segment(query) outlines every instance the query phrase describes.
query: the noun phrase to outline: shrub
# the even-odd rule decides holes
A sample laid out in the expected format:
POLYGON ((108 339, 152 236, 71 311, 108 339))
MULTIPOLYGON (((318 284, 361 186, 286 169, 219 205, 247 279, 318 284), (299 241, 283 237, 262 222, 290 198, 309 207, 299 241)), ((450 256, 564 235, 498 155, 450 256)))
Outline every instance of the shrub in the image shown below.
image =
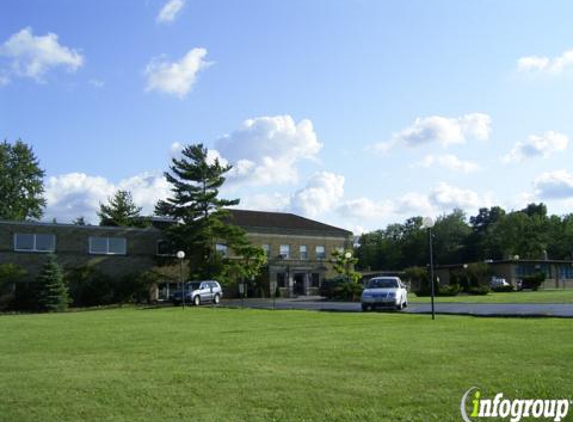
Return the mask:
POLYGON ((110 277, 93 267, 85 266, 71 270, 66 276, 70 287, 70 291, 73 301, 73 305, 77 307, 105 305, 114 303, 114 290, 113 281, 110 277))
POLYGON ((525 276, 522 279, 522 288, 525 289, 530 289, 534 291, 537 291, 540 286, 545 280, 546 276, 543 272, 537 272, 531 275, 525 276))
POLYGON ((4 309, 14 308, 16 303, 15 298, 16 284, 21 282, 27 273, 21 266, 10 263, 0 265, 0 310, 6 310, 4 309))
POLYGON ((460 291, 461 290, 459 286, 455 284, 451 285, 449 285, 439 286, 438 292, 438 296, 447 296, 451 297, 453 296, 457 296, 460 291))
POLYGON ((129 274, 122 277, 114 278, 107 275, 93 267, 87 266, 71 269, 66 276, 70 286, 70 291, 73 301, 73 305, 79 307, 108 305, 112 304, 133 302, 140 303, 149 301, 149 290, 152 284, 156 282, 158 277, 156 274, 150 272, 136 273, 129 274))
MULTIPOLYGON (((441 286, 436 280, 435 285, 435 296, 441 296, 448 297, 457 296, 461 289, 458 285, 445 285, 441 286)), ((429 288, 423 290, 419 290, 415 292, 416 296, 421 297, 427 297, 431 296, 431 292, 429 288)))
POLYGON ((467 292, 468 294, 473 295, 483 296, 488 294, 492 290, 488 287, 490 286, 483 285, 482 286, 476 287, 470 287, 467 292))
POLYGON ((320 295, 329 299, 348 301, 355 301, 359 300, 363 289, 363 286, 357 283, 349 282, 347 280, 339 278, 334 278, 336 279, 324 280, 320 288, 319 293, 320 295))

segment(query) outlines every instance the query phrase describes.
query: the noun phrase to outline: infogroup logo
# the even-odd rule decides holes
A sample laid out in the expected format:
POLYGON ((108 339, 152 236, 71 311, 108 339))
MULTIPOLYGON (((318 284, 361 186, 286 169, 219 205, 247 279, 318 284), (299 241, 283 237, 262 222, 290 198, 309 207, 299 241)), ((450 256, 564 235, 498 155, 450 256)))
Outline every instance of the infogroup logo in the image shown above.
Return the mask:
POLYGON ((518 422, 523 418, 547 419, 555 422, 559 422, 568 415, 569 408, 571 403, 569 399, 510 399, 504 398, 504 393, 498 393, 491 399, 483 398, 479 387, 472 387, 466 391, 462 397, 460 408, 462 419, 466 422, 475 422, 479 418, 509 418, 509 422, 518 422), (468 416, 468 408, 470 412, 468 416))

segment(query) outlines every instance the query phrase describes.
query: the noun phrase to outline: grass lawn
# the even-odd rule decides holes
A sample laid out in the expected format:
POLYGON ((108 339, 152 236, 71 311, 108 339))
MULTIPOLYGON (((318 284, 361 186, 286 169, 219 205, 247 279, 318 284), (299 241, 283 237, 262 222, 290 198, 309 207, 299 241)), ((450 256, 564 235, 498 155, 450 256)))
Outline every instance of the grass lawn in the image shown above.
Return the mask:
MULTIPOLYGON (((573 398, 573 319, 504 319, 440 316, 435 322, 426 316, 378 313, 342 313, 213 309, 207 308, 171 308, 148 310, 124 309, 60 314, 0 316, 0 421, 215 421, 219 422, 298 421, 460 421, 460 397, 470 387, 479 386, 490 399, 498 391, 511 398, 573 398)), ((573 420, 572 410, 566 420, 573 420)))
MULTIPOLYGON (((485 296, 472 296, 460 294, 459 296, 451 297, 437 297, 436 301, 444 303, 568 303, 573 304, 573 289, 567 290, 556 290, 528 291, 501 293, 496 293, 492 292, 485 296)), ((413 293, 408 293, 409 302, 416 303, 430 303, 430 297, 418 297, 413 293)))

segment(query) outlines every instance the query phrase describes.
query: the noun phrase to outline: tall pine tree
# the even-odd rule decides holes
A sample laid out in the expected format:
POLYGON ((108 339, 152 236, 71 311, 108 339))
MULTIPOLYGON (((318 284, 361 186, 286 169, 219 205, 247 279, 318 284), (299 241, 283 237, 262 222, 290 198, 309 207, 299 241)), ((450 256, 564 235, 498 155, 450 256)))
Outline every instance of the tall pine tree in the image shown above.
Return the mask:
POLYGON ((52 312, 65 311, 71 302, 67 285, 65 284, 61 267, 57 262, 55 255, 49 254, 38 278, 38 282, 40 289, 38 300, 41 310, 52 312))
POLYGON ((43 196, 44 190, 43 179, 45 172, 39 166, 39 162, 30 146, 19 140, 10 145, 6 140, 0 146, 0 219, 21 221, 29 219, 38 219, 42 217, 46 201, 43 196))
MULTIPOLYGON (((216 252, 215 247, 218 242, 224 244, 238 256, 260 257, 260 252, 249 244, 244 231, 240 228, 229 223, 230 215, 225 208, 239 204, 239 199, 228 200, 219 198, 219 190, 225 181, 224 174, 231 169, 231 165, 222 165, 218 159, 210 161, 207 156, 208 150, 201 144, 186 146, 180 159, 174 158, 169 172, 165 172, 165 177, 172 186, 172 196, 156 204, 156 214, 171 217, 178 222, 169 228, 168 232, 176 247, 185 250, 189 263, 190 278, 196 280, 216 278, 224 282, 233 274, 244 276, 244 268, 237 268, 238 262, 229 259, 216 252)), ((257 266, 257 259, 246 259, 240 265, 257 266)))
POLYGON ((141 217, 140 213, 142 208, 137 206, 133 201, 132 194, 128 191, 122 190, 118 190, 113 196, 108 199, 108 204, 100 204, 100 209, 97 214, 100 219, 100 226, 140 227, 144 227, 146 223, 141 217))

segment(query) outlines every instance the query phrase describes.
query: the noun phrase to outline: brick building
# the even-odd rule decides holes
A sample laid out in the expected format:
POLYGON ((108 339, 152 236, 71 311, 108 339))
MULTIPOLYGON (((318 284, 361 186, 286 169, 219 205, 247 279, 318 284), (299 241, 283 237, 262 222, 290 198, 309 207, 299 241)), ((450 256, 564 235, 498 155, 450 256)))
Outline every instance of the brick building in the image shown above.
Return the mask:
MULTIPOLYGON (((0 264, 13 263, 25 268, 30 279, 35 278, 43 264, 47 253, 56 253, 59 261, 67 270, 90 265, 113 277, 118 277, 150 271, 159 276, 159 282, 152 294, 153 299, 166 300, 179 281, 179 264, 165 247, 167 242, 161 228, 171 223, 167 220, 152 218, 153 226, 148 228, 102 227, 98 226, 49 223, 0 221, 0 264)), ((352 238, 351 232, 291 214, 251 211, 231 210, 231 223, 242 227, 253 245, 262 247, 268 255, 268 265, 261 276, 261 280, 269 294, 279 288, 284 296, 315 294, 323 279, 334 275, 328 259, 333 249, 350 247, 352 238)), ((222 253, 232 255, 223 244, 218 244, 217 249, 222 253)))

